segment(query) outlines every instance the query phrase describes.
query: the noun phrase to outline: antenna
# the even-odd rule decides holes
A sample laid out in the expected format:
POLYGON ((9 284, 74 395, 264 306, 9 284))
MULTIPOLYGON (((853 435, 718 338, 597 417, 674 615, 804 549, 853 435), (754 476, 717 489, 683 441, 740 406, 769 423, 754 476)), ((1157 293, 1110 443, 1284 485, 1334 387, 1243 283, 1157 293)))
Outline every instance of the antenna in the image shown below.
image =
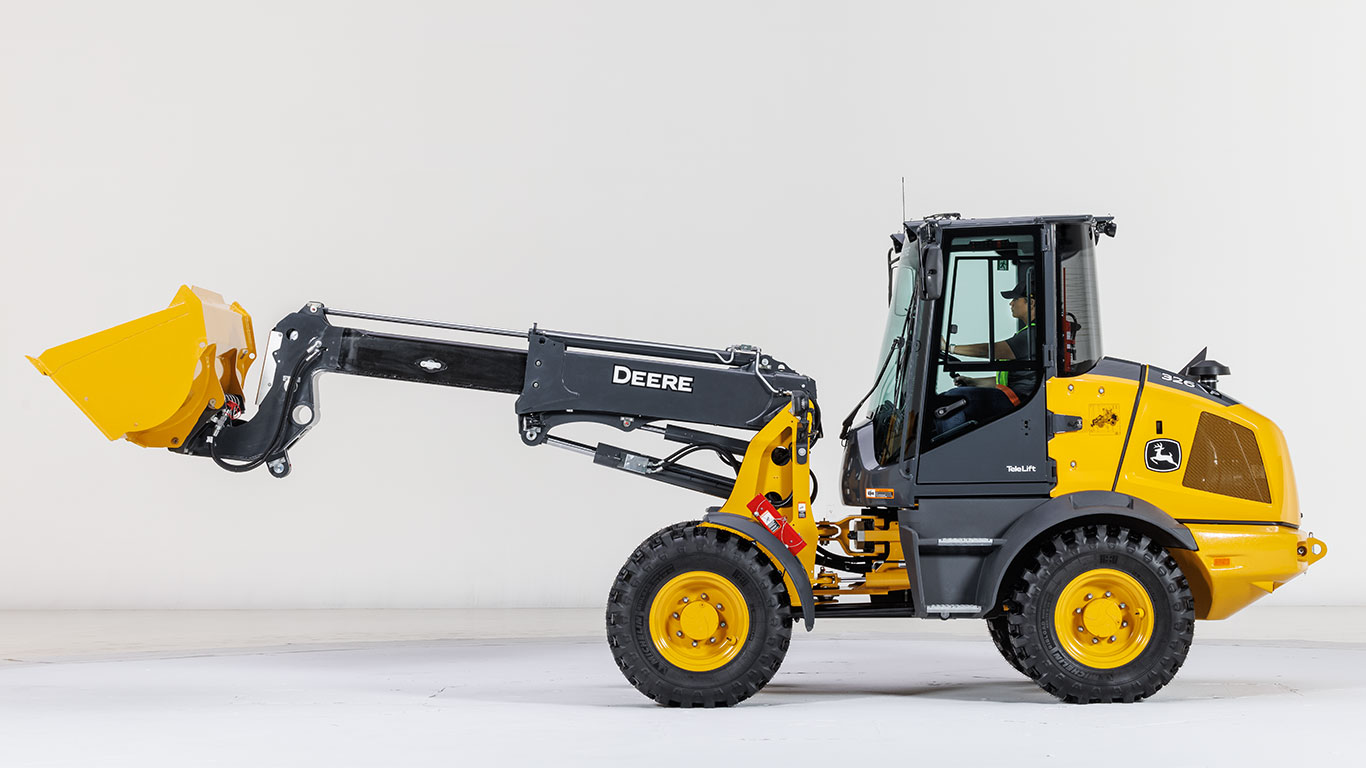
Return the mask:
POLYGON ((906 221, 906 211, 905 188, 905 177, 901 176, 901 192, 902 212, 902 216, 901 218, 902 222, 906 221))

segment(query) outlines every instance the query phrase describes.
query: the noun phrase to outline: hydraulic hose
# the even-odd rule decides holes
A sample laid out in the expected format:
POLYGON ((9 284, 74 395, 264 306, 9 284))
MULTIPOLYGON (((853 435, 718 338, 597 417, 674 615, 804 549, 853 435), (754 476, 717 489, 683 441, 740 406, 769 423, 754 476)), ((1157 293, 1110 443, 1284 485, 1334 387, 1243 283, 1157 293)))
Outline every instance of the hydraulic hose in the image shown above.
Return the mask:
POLYGON ((728 452, 722 447, 709 443, 693 443, 660 460, 651 467, 654 473, 675 464, 683 457, 695 452, 702 450, 710 451, 716 454, 722 462, 738 473, 740 468, 740 463, 728 452))
POLYGON ((269 457, 277 452, 286 432, 286 425, 293 406, 298 386, 298 378, 306 364, 316 358, 317 354, 300 357, 291 372, 288 386, 282 395, 283 399, 281 415, 270 444, 260 455, 242 464, 233 464, 219 457, 217 437, 228 422, 228 415, 226 407, 220 411, 218 424, 209 440, 211 457, 218 466, 228 471, 236 473, 246 472, 261 466, 269 457))

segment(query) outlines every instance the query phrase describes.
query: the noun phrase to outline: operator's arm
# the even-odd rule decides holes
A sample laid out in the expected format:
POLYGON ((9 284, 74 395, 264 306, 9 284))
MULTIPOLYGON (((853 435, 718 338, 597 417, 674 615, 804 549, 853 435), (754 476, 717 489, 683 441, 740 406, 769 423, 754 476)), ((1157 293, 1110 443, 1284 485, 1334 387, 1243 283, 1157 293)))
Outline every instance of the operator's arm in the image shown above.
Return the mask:
MULTIPOLYGON (((964 357, 985 358, 989 347, 987 343, 977 343, 973 344, 949 344, 945 350, 951 355, 964 357)), ((1006 341, 995 342, 995 352, 994 359, 1001 360, 1013 360, 1017 357, 1006 341)))

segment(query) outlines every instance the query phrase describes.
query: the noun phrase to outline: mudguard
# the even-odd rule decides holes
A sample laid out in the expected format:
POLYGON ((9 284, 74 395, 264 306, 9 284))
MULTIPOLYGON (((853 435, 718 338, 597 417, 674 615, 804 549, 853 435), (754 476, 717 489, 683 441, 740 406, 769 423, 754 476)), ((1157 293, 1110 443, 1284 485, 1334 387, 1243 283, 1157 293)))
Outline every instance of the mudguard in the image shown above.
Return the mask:
POLYGON ((775 557, 797 590, 806 631, 811 631, 814 626, 814 598, 811 584, 806 572, 797 558, 773 533, 753 519, 732 513, 710 512, 703 516, 703 523, 734 531, 760 544, 771 556, 775 557))
POLYGON ((1133 496, 1107 491, 1081 491, 1050 499, 1019 518, 1003 533, 1005 543, 986 559, 983 565, 977 590, 978 602, 988 613, 996 608, 1000 587, 1007 571, 1022 552, 1044 532, 1072 521, 1082 522, 1097 518, 1121 522, 1130 521, 1154 532, 1156 540, 1165 547, 1195 551, 1198 546, 1190 530, 1159 508, 1133 496))

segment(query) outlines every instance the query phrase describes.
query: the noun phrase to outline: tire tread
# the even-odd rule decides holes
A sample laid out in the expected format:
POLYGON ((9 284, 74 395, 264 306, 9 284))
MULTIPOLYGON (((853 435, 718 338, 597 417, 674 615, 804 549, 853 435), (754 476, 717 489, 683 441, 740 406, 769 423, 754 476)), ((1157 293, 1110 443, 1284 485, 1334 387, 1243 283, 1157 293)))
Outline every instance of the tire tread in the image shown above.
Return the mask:
MULTIPOLYGON (((1039 546, 1018 579, 1008 600, 1020 609, 1006 615, 1006 630, 1002 636, 1014 658, 1002 649, 1004 657, 1051 695, 1070 703, 1131 703, 1150 697, 1167 684, 1182 666, 1192 643, 1194 631, 1194 602, 1187 580, 1170 554, 1144 532, 1115 525, 1093 525, 1062 532, 1039 546), (1166 594, 1153 594, 1154 611, 1170 611, 1165 636, 1154 636, 1143 654, 1120 669, 1129 671, 1121 680, 1109 684, 1080 680, 1055 658, 1060 649, 1050 654, 1046 635, 1052 632, 1053 615, 1042 615, 1063 585, 1057 582, 1058 573, 1074 561, 1095 554, 1123 554, 1157 580, 1166 594)), ((991 636, 1001 644, 994 628, 991 636)))
POLYGON ((754 695, 767 684, 781 665, 790 644, 791 626, 787 594, 781 575, 760 549, 744 538, 720 528, 701 527, 695 521, 674 524, 652 534, 630 556, 617 575, 609 595, 605 619, 609 646, 615 661, 625 678, 640 692, 664 707, 730 707, 754 695), (645 655, 656 652, 638 637, 632 622, 632 604, 650 600, 652 595, 640 595, 651 574, 675 560, 698 556, 719 557, 749 572, 762 593, 756 596, 758 612, 751 610, 752 631, 747 643, 758 643, 754 649, 743 649, 738 657, 721 668, 705 673, 694 673, 675 668, 661 674, 645 655), (730 671, 718 681, 716 673, 730 671), (731 667, 746 661, 745 667, 731 667))

